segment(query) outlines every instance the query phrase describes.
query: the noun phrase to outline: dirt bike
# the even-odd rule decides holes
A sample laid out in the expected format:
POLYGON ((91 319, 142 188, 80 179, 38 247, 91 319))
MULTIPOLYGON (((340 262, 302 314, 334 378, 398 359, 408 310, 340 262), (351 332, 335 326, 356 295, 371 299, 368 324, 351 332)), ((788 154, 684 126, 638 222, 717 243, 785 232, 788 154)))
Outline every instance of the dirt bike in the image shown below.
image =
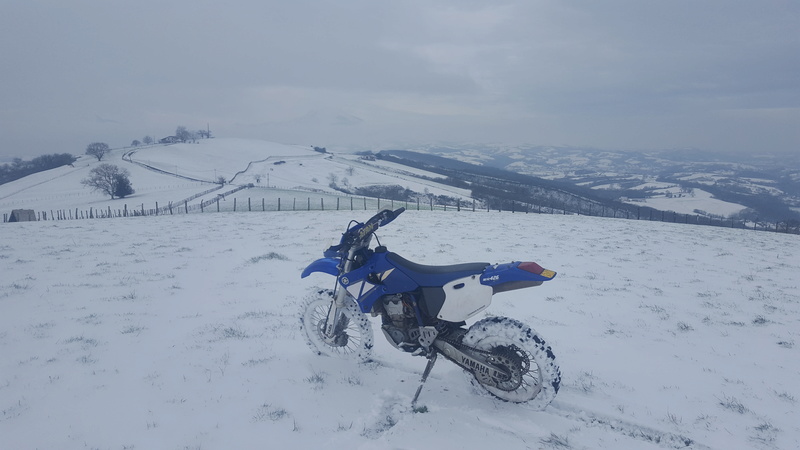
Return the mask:
POLYGON ((473 385, 504 401, 527 404, 537 409, 543 409, 553 400, 559 389, 561 374, 550 346, 530 327, 514 319, 503 317, 487 317, 466 328, 466 321, 489 307, 493 294, 540 285, 557 275, 531 261, 494 264, 480 262, 441 266, 431 266, 414 263, 380 245, 369 247, 377 229, 390 223, 406 209, 401 208, 394 211, 383 210, 365 222, 351 221, 338 244, 326 249, 323 258, 313 262, 301 273, 303 278, 317 272, 333 275, 337 279, 334 288, 320 290, 306 299, 301 308, 300 321, 308 345, 319 355, 343 357, 362 362, 370 360, 373 346, 373 331, 367 316, 381 317, 381 328, 390 345, 405 352, 426 357, 428 361, 411 405, 415 404, 439 354, 466 370, 473 385))

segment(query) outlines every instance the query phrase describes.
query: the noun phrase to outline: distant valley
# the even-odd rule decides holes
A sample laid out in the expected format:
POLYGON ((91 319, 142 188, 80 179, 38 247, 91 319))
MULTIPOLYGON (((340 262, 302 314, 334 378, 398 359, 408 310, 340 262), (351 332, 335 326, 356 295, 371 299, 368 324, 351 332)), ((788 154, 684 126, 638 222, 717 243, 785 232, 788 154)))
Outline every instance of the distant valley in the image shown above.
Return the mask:
MULTIPOLYGON (((570 186, 588 189, 592 196, 665 211, 719 218, 733 218, 747 220, 797 220, 800 216, 800 155, 755 156, 718 154, 693 150, 669 150, 649 152, 628 152, 569 147, 535 146, 521 146, 453 145, 449 146, 428 146, 411 149, 417 154, 432 155, 488 168, 496 168, 558 183, 566 189, 570 186)), ((386 151, 388 155, 392 154, 414 159, 409 153, 386 151)), ((443 164, 440 159, 434 164, 443 164)))

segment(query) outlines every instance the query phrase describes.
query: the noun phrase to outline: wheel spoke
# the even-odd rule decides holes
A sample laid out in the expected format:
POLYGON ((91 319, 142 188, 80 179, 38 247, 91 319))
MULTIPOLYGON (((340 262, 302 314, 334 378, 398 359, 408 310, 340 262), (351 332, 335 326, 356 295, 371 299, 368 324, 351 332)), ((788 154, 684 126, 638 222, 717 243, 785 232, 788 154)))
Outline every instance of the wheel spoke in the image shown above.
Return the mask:
POLYGON ((349 304, 339 310, 337 324, 332 337, 326 336, 326 331, 332 305, 332 296, 322 296, 309 298, 304 305, 301 314, 301 322, 305 331, 306 340, 310 347, 318 353, 324 355, 341 357, 347 359, 365 360, 369 358, 372 346, 372 330, 367 320, 357 308, 355 304, 349 304))

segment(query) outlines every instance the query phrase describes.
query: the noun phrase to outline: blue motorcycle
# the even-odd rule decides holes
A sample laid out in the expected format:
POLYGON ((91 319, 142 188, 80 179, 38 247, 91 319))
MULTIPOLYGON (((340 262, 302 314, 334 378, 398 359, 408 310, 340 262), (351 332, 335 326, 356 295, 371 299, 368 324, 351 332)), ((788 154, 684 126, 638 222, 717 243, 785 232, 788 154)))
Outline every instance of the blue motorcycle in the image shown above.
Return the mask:
POLYGON ((405 352, 426 357, 428 361, 412 403, 416 403, 422 388, 438 356, 442 356, 464 369, 475 387, 505 401, 527 404, 541 410, 553 400, 559 389, 561 374, 550 346, 530 327, 514 319, 503 317, 486 317, 466 328, 466 321, 486 309, 496 293, 536 286, 555 277, 556 273, 531 262, 492 264, 480 262, 441 266, 422 265, 408 260, 379 244, 371 249, 370 244, 376 231, 396 219, 405 209, 401 208, 394 211, 383 210, 365 222, 351 221, 338 244, 326 249, 323 258, 312 262, 302 273, 302 278, 318 271, 336 277, 334 289, 317 291, 306 299, 302 306, 300 321, 308 345, 319 355, 343 357, 361 362, 370 360, 373 346, 373 330, 367 315, 381 318, 381 330, 391 345, 405 352))

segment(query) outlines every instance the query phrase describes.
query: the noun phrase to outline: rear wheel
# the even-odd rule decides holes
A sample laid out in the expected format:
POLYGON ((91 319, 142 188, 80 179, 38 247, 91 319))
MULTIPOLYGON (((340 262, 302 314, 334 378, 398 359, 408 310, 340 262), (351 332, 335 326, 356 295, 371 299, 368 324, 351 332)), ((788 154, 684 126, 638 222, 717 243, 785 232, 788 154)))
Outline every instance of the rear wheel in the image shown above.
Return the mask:
POLYGON ((329 339, 324 334, 330 310, 333 305, 333 292, 329 290, 322 290, 304 299, 300 314, 300 324, 307 344, 317 355, 330 356, 362 362, 370 359, 373 345, 373 334, 371 326, 367 318, 358 308, 354 302, 348 302, 346 307, 339 309, 336 328, 333 337, 329 339))
POLYGON ((560 370, 550 347, 530 327, 516 320, 504 317, 492 317, 480 321, 471 326, 463 338, 463 344, 489 353, 492 362, 506 370, 511 376, 498 378, 487 375, 473 373, 470 380, 474 386, 502 400, 517 403, 526 403, 537 409, 544 409, 555 397, 560 386, 561 378, 560 370))

